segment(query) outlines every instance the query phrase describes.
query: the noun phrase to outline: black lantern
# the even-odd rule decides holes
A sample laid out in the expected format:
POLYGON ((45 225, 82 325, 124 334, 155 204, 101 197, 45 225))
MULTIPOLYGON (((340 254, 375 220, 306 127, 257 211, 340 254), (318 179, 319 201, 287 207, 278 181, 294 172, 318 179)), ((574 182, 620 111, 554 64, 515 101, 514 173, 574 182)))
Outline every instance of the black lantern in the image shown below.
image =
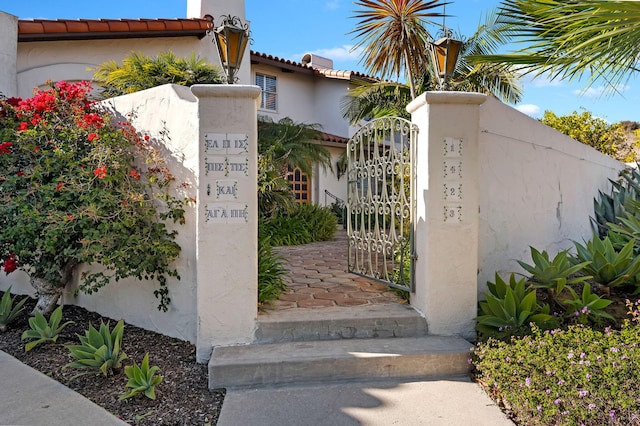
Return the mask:
POLYGON ((453 75, 458 57, 463 43, 448 36, 445 36, 436 41, 431 44, 431 51, 432 59, 437 75, 439 83, 438 90, 449 90, 449 80, 453 75))
POLYGON ((247 45, 249 41, 249 35, 248 24, 242 22, 238 17, 222 16, 222 24, 213 31, 221 62, 227 77, 228 84, 233 84, 236 80, 236 74, 239 68, 247 45))

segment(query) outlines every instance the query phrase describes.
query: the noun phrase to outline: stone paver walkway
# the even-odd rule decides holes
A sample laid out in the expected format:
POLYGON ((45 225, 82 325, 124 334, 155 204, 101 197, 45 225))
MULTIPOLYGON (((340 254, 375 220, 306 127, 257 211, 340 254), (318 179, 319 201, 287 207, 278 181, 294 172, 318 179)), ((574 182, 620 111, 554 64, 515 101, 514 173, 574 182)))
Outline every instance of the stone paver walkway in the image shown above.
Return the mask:
POLYGON ((265 308, 266 311, 302 308, 321 308, 339 306, 343 307, 376 304, 401 303, 401 299, 387 286, 381 283, 347 272, 348 264, 347 258, 348 254, 346 230, 338 230, 335 240, 298 246, 278 247, 277 252, 285 258, 285 267, 289 273, 287 277, 288 292, 284 293, 270 306, 265 308))

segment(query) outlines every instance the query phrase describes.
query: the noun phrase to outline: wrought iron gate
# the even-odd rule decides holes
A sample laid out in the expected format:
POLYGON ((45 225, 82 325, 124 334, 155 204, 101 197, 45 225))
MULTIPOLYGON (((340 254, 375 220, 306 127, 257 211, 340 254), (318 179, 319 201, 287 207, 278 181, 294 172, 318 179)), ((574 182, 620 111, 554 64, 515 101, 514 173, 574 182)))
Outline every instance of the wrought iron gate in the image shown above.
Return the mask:
POLYGON ((387 117, 373 120, 359 130, 347 144, 348 170, 347 228, 349 245, 348 267, 350 272, 377 280, 397 288, 414 291, 413 267, 414 259, 414 246, 413 223, 415 207, 415 176, 414 155, 418 128, 407 120, 397 117, 387 117))

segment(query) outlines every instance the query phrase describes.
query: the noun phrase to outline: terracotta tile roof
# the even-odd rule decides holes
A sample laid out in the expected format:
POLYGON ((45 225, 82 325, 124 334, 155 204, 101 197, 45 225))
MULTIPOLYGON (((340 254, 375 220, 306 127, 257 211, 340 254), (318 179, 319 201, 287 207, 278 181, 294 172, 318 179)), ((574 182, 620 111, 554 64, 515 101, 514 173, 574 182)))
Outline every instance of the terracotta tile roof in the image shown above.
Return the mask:
POLYGON ((31 41, 76 40, 126 38, 161 37, 193 36, 204 37, 213 27, 213 18, 207 15, 203 19, 106 19, 92 20, 88 19, 72 20, 63 19, 53 20, 47 20, 39 19, 18 21, 18 41, 24 42, 31 41))
POLYGON ((342 146, 347 144, 349 140, 349 138, 339 136, 326 133, 322 132, 322 142, 329 142, 331 146, 332 145, 336 144, 334 145, 342 146))
POLYGON ((320 75, 329 78, 349 80, 354 79, 372 81, 378 80, 376 78, 356 71, 348 71, 318 68, 314 68, 309 65, 285 59, 251 50, 251 63, 262 63, 278 67, 284 70, 320 75))

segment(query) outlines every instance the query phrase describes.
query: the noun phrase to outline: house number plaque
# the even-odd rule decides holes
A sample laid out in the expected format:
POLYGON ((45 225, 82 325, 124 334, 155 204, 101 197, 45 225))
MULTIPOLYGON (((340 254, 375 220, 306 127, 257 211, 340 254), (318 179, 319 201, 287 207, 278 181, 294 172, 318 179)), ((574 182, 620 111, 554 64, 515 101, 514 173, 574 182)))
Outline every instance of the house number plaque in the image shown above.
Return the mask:
POLYGON ((443 188, 443 195, 444 203, 443 218, 445 223, 462 223, 462 217, 463 187, 462 181, 463 173, 463 141, 461 138, 447 137, 443 139, 443 152, 444 156, 442 169, 444 181, 443 188))
POLYGON ((251 195, 243 193, 245 180, 249 175, 249 136, 245 133, 220 133, 204 132, 204 183, 206 190, 206 197, 212 200, 204 206, 205 224, 242 224, 248 222, 249 214, 248 200, 251 195))

